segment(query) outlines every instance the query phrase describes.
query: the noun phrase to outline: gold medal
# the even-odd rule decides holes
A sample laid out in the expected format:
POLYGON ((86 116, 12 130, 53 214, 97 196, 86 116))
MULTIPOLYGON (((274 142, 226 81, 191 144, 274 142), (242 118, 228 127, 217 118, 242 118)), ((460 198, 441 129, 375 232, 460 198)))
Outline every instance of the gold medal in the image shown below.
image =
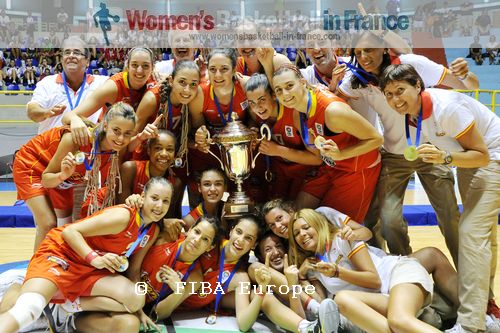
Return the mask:
POLYGON ((79 165, 83 163, 84 163, 85 158, 85 154, 83 152, 79 151, 75 154, 74 158, 75 156, 75 161, 77 165, 79 165))
POLYGON ((418 157, 419 154, 418 153, 417 148, 413 145, 408 147, 407 147, 404 152, 404 156, 406 160, 411 161, 415 161, 418 157))
POLYGON ((117 270, 118 272, 122 272, 126 271, 129 265, 129 263, 127 257, 123 256, 121 256, 120 259, 121 264, 119 268, 117 270))
POLYGON ((206 318, 205 322, 210 325, 214 325, 216 322, 216 320, 217 318, 215 313, 214 313, 210 315, 206 318))
POLYGON ((176 158, 174 161, 174 165, 177 169, 178 168, 182 167, 183 163, 183 162, 181 158, 176 158))
POLYGON ((334 68, 334 69, 331 76, 340 74, 346 71, 347 66, 344 64, 340 64, 338 65, 334 68))
POLYGON ((315 145, 317 149, 322 149, 324 144, 326 141, 326 139, 325 138, 321 136, 317 136, 314 141, 314 145, 315 145))

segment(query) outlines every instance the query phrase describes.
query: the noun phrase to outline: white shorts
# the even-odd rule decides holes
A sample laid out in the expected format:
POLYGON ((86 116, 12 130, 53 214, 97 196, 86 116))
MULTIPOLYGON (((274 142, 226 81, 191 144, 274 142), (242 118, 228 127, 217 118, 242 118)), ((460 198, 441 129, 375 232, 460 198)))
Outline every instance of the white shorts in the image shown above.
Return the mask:
POLYGON ((392 271, 389 286, 389 291, 395 286, 401 284, 405 284, 409 283, 414 284, 418 284, 422 286, 422 288, 428 292, 428 294, 422 306, 422 308, 430 304, 432 300, 433 288, 434 287, 433 282, 429 274, 423 266, 419 263, 417 259, 413 258, 404 257, 400 257, 398 261, 394 267, 392 271))

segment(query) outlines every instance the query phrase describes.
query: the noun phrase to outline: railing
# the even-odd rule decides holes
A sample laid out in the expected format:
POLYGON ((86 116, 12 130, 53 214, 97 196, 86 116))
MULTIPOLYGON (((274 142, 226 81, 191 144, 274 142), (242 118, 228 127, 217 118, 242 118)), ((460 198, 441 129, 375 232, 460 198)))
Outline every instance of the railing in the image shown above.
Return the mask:
POLYGON ((464 93, 475 99, 479 101, 492 110, 492 112, 495 112, 495 108, 496 104, 500 106, 500 102, 499 104, 496 103, 496 94, 500 92, 500 90, 489 90, 479 89, 477 90, 456 90, 456 91, 464 93), (487 94, 491 95, 491 103, 485 103, 479 99, 483 96, 480 94, 487 94))

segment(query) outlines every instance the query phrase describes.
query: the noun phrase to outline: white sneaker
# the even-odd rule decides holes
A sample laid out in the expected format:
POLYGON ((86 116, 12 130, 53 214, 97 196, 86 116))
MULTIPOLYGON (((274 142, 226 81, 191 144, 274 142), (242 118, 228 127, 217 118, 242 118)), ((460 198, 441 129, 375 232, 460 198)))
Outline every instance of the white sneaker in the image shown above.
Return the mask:
POLYGON ((322 333, 337 333, 339 327, 340 321, 340 317, 338 307, 336 303, 332 299, 328 298, 323 300, 320 304, 319 313, 319 322, 321 330, 319 331, 322 333))
POLYGON ((500 333, 500 322, 498 319, 491 315, 486 315, 485 328, 486 326, 486 333, 500 333))
POLYGON ((458 323, 456 323, 452 328, 445 331, 445 333, 471 333, 471 332, 465 329, 458 323))
POLYGON ((64 333, 71 333, 76 330, 76 326, 75 326, 73 313, 69 313, 64 310, 60 304, 53 304, 49 303, 45 309, 44 313, 47 318, 50 327, 53 332, 64 333))

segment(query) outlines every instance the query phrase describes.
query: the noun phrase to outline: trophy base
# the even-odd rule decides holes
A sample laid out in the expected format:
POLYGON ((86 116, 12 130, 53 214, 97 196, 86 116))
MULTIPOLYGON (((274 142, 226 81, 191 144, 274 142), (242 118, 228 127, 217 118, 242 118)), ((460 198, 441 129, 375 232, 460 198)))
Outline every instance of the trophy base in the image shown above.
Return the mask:
POLYGON ((233 218, 237 218, 244 215, 249 214, 255 213, 255 205, 254 201, 250 198, 243 192, 237 191, 232 194, 228 199, 224 206, 224 217, 232 219, 233 218))

